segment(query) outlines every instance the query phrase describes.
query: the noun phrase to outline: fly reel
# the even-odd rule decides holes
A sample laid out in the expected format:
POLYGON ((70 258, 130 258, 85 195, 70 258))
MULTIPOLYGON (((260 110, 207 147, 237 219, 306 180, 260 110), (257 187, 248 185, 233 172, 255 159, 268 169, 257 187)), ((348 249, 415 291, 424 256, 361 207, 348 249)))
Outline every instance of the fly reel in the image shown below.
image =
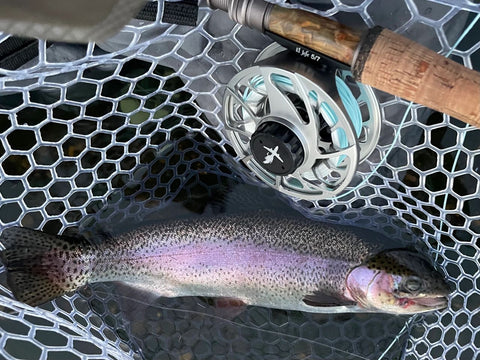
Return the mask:
POLYGON ((297 198, 310 200, 329 199, 337 196, 349 185, 359 164, 369 156, 377 145, 381 128, 381 116, 378 102, 371 88, 353 81, 349 70, 340 68, 329 60, 321 61, 315 68, 307 64, 294 54, 277 44, 272 44, 259 55, 253 67, 242 70, 228 84, 224 98, 225 132, 242 163, 264 182, 282 192, 297 198))

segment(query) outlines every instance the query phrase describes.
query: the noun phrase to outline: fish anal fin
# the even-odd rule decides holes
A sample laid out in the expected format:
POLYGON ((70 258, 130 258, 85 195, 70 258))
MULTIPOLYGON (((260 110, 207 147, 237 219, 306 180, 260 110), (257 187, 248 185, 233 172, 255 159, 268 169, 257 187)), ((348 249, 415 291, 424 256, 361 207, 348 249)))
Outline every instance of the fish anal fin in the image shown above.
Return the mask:
POLYGON ((312 294, 308 294, 303 297, 303 301, 306 305, 316 307, 329 307, 338 306, 351 305, 355 305, 356 303, 349 300, 340 299, 340 298, 332 296, 333 295, 326 294, 319 292, 313 292, 312 294))

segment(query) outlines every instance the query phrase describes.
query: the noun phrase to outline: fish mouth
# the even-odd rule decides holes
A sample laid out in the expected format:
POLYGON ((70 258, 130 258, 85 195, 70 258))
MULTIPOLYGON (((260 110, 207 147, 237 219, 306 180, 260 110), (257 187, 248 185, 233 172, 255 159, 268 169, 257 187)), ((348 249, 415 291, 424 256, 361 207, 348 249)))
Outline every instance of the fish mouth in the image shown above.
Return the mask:
POLYGON ((414 299, 415 302, 420 305, 432 308, 445 308, 448 304, 448 299, 444 296, 434 296, 430 297, 423 297, 414 299))
POLYGON ((413 306, 422 308, 424 312, 425 311, 437 310, 446 308, 448 304, 448 299, 443 295, 435 295, 431 296, 426 296, 411 298, 405 298, 399 299, 400 303, 406 308, 413 305, 413 306))

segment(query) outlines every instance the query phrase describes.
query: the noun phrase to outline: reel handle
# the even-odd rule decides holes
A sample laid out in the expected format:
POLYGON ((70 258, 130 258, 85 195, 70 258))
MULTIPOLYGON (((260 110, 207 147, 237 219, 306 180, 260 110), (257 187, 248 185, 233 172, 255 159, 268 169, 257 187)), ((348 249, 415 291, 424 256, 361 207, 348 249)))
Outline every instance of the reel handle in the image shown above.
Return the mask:
POLYGON ((265 30, 287 39, 352 66, 352 72, 356 81, 447 114, 476 127, 480 127, 480 73, 468 68, 392 31, 378 27, 371 29, 364 34, 329 19, 302 10, 283 8, 274 4, 265 18, 264 24, 265 30))

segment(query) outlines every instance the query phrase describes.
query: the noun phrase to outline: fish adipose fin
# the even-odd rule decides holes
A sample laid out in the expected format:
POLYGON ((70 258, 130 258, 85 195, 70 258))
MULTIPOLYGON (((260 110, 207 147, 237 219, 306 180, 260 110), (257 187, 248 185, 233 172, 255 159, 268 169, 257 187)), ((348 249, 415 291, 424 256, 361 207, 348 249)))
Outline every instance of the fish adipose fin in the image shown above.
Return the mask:
POLYGON ((77 288, 86 283, 87 271, 79 259, 83 240, 78 240, 50 235, 42 232, 20 227, 12 227, 4 230, 0 236, 0 243, 4 248, 0 254, 0 259, 7 269, 7 283, 16 299, 29 305, 36 306, 47 302, 77 288))
POLYGON ((304 296, 303 301, 306 305, 316 307, 324 307, 345 306, 356 305, 356 302, 351 301, 347 300, 342 300, 337 297, 332 296, 318 292, 314 292, 313 294, 309 294, 304 296))

